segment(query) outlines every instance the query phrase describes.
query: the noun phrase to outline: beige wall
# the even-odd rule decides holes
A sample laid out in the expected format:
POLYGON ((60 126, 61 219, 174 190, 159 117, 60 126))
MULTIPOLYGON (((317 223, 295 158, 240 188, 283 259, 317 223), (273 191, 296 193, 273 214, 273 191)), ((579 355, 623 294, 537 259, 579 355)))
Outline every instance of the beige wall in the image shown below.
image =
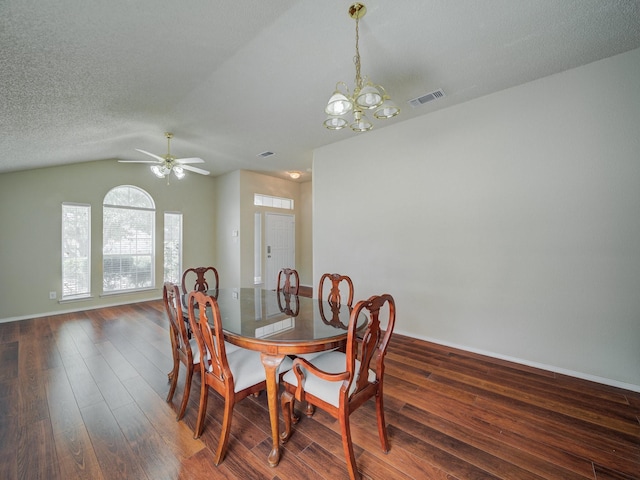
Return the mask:
POLYGON ((640 49, 466 103, 317 149, 314 156, 313 195, 314 278, 329 270, 352 276, 357 299, 384 292, 393 294, 397 302, 397 332, 640 390, 640 81, 640 49))
POLYGON ((217 233, 216 237, 217 259, 216 267, 219 273, 221 287, 235 287, 240 285, 240 276, 241 254, 239 238, 231 235, 233 230, 240 230, 240 170, 216 177, 216 203, 217 233))
POLYGON ((303 184, 245 171, 236 171, 216 178, 190 174, 181 181, 173 179, 169 185, 153 176, 146 165, 122 165, 113 159, 66 166, 9 173, 0 175, 0 280, 0 322, 36 316, 160 298, 162 285, 162 254, 156 255, 156 288, 151 291, 102 297, 102 201, 108 191, 117 185, 130 184, 146 190, 156 202, 156 252, 162 252, 162 228, 164 211, 183 212, 183 267, 214 264, 219 272, 222 286, 253 286, 253 215, 256 209, 253 205, 253 192, 294 198, 297 226, 297 263, 302 277, 311 279, 310 214, 310 182, 303 184), (61 202, 83 203, 92 205, 92 299, 62 303, 49 299, 49 292, 54 291, 61 297, 61 202), (300 195, 302 185, 307 196, 300 195), (231 235, 237 229, 238 237, 231 235))
POLYGON ((0 174, 0 280, 0 321, 52 313, 92 308, 99 306, 127 303, 161 297, 163 272, 161 255, 157 255, 154 290, 133 294, 102 296, 102 204, 105 194, 113 187, 125 184, 135 185, 147 191, 154 198, 156 209, 156 252, 162 252, 162 235, 163 215, 165 211, 178 211, 184 214, 184 251, 183 262, 185 266, 215 263, 215 183, 213 178, 190 174, 180 181, 174 179, 169 186, 162 180, 153 176, 146 165, 123 165, 114 160, 106 160, 59 167, 0 174), (49 292, 54 291, 61 297, 61 205, 64 201, 91 204, 92 266, 91 282, 93 299, 61 304, 56 300, 49 300, 49 292))
MULTIPOLYGON (((262 214, 263 242, 264 244, 264 212, 284 213, 281 209, 254 206, 254 194, 257 193, 294 199, 294 209, 291 213, 295 215, 296 225, 296 268, 300 270, 302 253, 305 249, 301 248, 303 238, 301 225, 311 223, 308 214, 301 206, 301 183, 291 181, 244 170, 240 172, 240 183, 239 190, 240 213, 241 275, 241 286, 246 287, 254 287, 254 215, 257 211, 262 214)), ((266 275, 266 267, 264 263, 267 254, 263 251, 263 275, 266 275)), ((230 231, 223 233, 231 235, 230 231)), ((307 248, 305 253, 309 254, 307 248)))
POLYGON ((313 286, 313 231, 312 227, 313 223, 312 182, 308 181, 300 184, 300 192, 299 213, 297 221, 297 226, 299 229, 299 248, 297 249, 298 257, 297 267, 300 277, 300 281, 302 285, 313 286))

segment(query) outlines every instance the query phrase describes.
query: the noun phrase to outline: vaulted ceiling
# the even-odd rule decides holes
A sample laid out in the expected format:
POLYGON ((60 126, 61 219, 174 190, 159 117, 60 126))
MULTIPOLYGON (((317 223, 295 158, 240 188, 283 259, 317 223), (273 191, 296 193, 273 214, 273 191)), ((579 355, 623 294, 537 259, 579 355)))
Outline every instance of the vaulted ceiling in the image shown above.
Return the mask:
MULTIPOLYGON (((292 169, 304 172, 300 182, 309 178, 314 148, 361 134, 348 129, 332 132, 323 127, 325 104, 339 80, 354 85, 355 23, 346 12, 352 2, 340 0, 186 0, 58 0, 52 3, 35 0, 1 0, 0 9, 0 173, 102 159, 147 159, 136 148, 163 155, 166 151, 165 131, 173 132, 172 153, 182 157, 202 157, 206 163, 201 166, 216 175, 242 168, 279 176, 292 169), (257 156, 266 150, 275 154, 265 158, 257 156)), ((402 110, 398 117, 373 122, 377 129, 514 86, 640 47, 640 1, 628 0, 364 0, 368 12, 360 23, 360 49, 363 75, 384 86, 402 110), (407 101, 441 88, 446 96, 415 108, 407 101)))

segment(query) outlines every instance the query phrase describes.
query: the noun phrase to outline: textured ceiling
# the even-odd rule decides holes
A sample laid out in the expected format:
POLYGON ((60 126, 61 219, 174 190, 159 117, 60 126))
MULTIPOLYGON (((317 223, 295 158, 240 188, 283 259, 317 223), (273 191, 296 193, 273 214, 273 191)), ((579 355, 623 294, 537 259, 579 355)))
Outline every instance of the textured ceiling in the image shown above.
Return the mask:
MULTIPOLYGON (((205 160, 204 167, 216 175, 241 168, 282 176, 287 169, 305 171, 300 181, 308 180, 314 148, 357 135, 347 129, 332 133, 322 127, 324 106, 339 79, 353 85, 356 23, 346 14, 351 1, 325 0, 191 0, 183 2, 164 0, 57 0, 0 0, 0 173, 102 159, 148 159, 134 149, 139 148, 163 155, 166 151, 165 131, 173 131, 172 153, 180 157, 199 156, 205 160), (269 158, 257 157, 263 151, 276 152, 269 158)), ((360 24, 361 72, 384 86, 403 111, 393 120, 373 121, 376 129, 555 73, 640 47, 640 1, 630 0, 365 0, 368 12, 360 24), (407 101, 442 87, 447 96, 413 109, 407 101)))

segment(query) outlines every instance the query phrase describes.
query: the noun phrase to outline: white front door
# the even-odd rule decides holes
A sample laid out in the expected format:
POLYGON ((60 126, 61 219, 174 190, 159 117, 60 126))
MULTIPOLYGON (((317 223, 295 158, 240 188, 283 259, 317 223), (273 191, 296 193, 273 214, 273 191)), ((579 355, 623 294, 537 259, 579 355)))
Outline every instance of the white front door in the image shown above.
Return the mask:
POLYGON ((266 277, 265 284, 266 288, 271 290, 276 289, 277 276, 280 269, 287 267, 290 268, 295 268, 295 216, 290 214, 265 213, 265 226, 266 266, 266 277))

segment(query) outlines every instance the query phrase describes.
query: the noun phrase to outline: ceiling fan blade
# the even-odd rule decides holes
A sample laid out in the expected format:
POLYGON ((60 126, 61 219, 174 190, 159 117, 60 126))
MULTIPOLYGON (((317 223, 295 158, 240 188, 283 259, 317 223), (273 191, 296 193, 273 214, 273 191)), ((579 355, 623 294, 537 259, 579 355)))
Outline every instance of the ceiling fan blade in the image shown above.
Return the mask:
POLYGON ((165 160, 166 159, 157 155, 141 149, 134 149, 137 151, 150 156, 156 159, 160 162, 164 162, 165 160))
POLYGON ((153 160, 118 160, 118 162, 123 163, 145 163, 156 164, 160 162, 153 160))
POLYGON ((188 165, 181 165, 181 167, 185 170, 191 171, 197 173, 204 175, 210 175, 210 172, 206 170, 195 167, 188 165))
POLYGON ((189 158, 185 158, 175 159, 176 163, 183 164, 205 163, 203 159, 195 157, 191 157, 189 158))

